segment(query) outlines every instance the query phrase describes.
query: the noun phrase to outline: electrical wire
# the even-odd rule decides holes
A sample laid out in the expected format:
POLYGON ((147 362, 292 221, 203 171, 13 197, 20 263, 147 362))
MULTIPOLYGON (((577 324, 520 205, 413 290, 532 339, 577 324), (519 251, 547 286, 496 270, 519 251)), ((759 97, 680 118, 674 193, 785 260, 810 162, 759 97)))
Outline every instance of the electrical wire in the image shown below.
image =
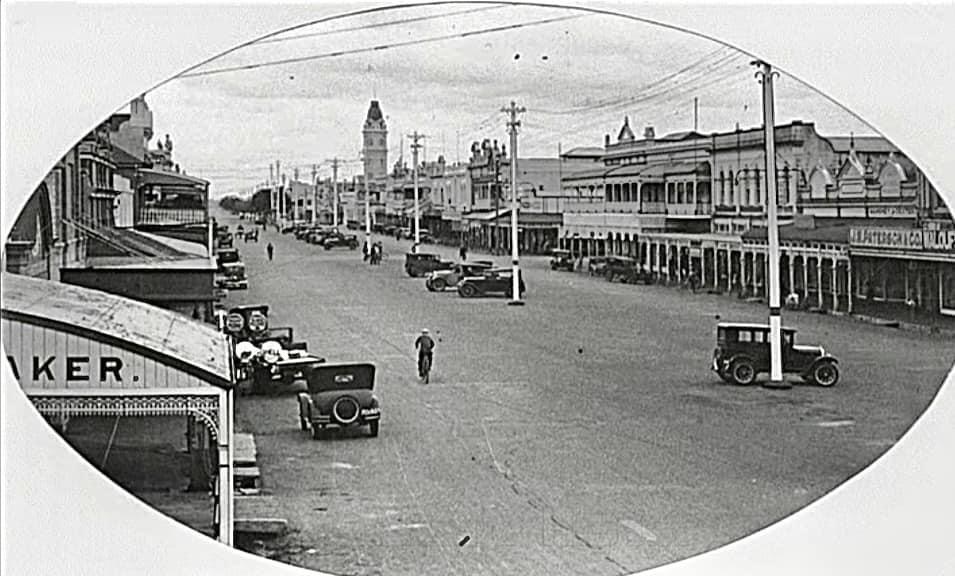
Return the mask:
POLYGON ((308 33, 282 37, 267 38, 253 43, 249 46, 259 46, 271 43, 275 43, 336 34, 391 26, 443 18, 453 16, 502 9, 510 6, 485 6, 487 7, 476 8, 425 16, 413 17, 350 27, 318 32, 308 33))
POLYGON ((221 68, 180 74, 177 78, 192 78, 241 71, 253 70, 266 67, 300 63, 355 54, 381 51, 391 49, 437 42, 453 39, 484 35, 581 18, 587 16, 582 14, 558 17, 499 26, 446 35, 423 38, 375 46, 310 55, 221 68))

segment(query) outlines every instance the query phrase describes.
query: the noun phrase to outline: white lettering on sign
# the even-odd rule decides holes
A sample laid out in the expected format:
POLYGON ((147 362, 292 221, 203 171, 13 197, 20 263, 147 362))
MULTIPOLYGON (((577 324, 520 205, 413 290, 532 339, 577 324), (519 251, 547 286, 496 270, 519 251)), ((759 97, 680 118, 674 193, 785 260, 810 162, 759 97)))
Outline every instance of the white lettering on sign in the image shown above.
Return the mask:
POLYGON ((955 230, 910 229, 872 228, 851 228, 849 240, 851 246, 866 247, 875 247, 904 250, 942 252, 955 252, 955 230))
POLYGON ((22 373, 16 358, 9 354, 7 358, 15 377, 21 381, 25 379, 34 382, 54 382, 59 378, 67 382, 123 382, 122 372, 124 365, 122 358, 106 356, 92 359, 88 356, 68 356, 59 358, 55 356, 32 356, 29 366, 23 366, 28 372, 22 373))
POLYGON ((156 357, 126 348, 121 342, 106 342, 47 326, 41 326, 18 320, 3 318, 0 322, 4 347, 7 359, 18 382, 25 388, 54 389, 125 388, 186 388, 205 385, 202 379, 188 372, 176 364, 173 358, 166 361, 160 357, 156 357))

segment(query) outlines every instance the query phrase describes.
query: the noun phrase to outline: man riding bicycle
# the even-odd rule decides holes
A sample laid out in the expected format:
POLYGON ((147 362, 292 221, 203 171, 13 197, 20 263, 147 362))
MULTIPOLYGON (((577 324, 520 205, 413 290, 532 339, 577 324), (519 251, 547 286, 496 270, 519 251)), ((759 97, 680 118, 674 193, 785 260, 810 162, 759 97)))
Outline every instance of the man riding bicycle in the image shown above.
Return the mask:
POLYGON ((419 377, 424 377, 424 359, 427 358, 429 368, 433 363, 433 350, 435 346, 434 340, 431 337, 428 329, 423 329, 421 333, 415 341, 415 347, 418 352, 418 369, 419 377))

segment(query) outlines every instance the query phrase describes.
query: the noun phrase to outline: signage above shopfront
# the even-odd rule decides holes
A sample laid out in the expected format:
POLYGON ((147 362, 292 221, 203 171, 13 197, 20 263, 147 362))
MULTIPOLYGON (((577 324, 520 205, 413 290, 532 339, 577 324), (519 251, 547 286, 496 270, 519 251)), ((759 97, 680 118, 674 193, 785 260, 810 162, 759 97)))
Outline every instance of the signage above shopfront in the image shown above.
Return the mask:
POLYGON ((882 248, 899 250, 955 253, 955 229, 932 229, 928 228, 916 229, 864 227, 850 229, 849 244, 853 247, 882 248))

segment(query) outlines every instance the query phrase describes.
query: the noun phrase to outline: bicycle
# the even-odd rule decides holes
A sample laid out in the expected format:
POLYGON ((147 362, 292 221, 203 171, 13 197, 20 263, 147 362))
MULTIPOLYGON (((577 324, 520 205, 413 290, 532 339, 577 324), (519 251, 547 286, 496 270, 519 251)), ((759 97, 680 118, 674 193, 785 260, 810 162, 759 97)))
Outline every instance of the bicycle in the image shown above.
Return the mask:
POLYGON ((431 360, 428 355, 424 355, 421 359, 420 376, 421 380, 423 384, 428 384, 430 380, 431 360))

